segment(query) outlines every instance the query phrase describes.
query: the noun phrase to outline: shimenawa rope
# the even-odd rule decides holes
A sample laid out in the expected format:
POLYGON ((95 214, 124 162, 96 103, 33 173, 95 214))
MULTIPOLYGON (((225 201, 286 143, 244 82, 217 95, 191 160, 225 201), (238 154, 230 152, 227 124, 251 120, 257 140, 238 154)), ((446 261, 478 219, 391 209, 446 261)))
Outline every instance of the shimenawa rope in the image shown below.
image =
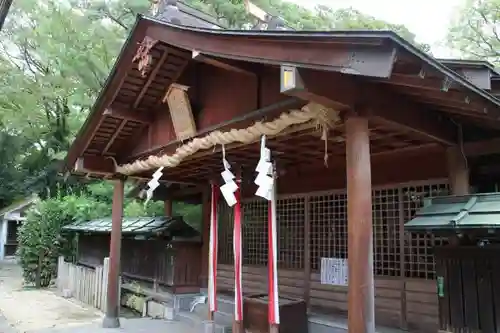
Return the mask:
POLYGON ((276 136, 290 126, 312 122, 322 133, 321 138, 325 143, 325 165, 328 159, 327 150, 328 131, 333 123, 338 121, 338 112, 327 108, 319 104, 313 103, 309 103, 300 110, 292 110, 283 113, 277 118, 268 122, 257 121, 252 125, 244 129, 234 129, 224 132, 216 130, 200 138, 194 138, 189 142, 177 148, 174 154, 170 155, 166 154, 161 156, 150 156, 144 160, 138 160, 128 164, 120 165, 115 164, 116 172, 125 175, 129 175, 162 167, 171 168, 178 166, 183 160, 201 150, 206 150, 218 145, 226 145, 232 143, 239 143, 248 144, 256 141, 263 135, 270 137, 276 136))

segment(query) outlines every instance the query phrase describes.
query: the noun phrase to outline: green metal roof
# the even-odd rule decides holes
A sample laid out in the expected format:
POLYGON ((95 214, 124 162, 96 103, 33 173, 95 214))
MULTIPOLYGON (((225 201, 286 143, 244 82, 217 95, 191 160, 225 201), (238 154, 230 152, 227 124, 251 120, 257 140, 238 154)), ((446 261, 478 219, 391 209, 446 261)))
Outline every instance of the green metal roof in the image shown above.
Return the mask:
POLYGON ((427 199, 423 207, 416 214, 414 218, 405 224, 405 229, 409 231, 453 230, 458 229, 491 229, 500 228, 500 193, 489 193, 487 194, 476 194, 460 196, 452 196, 438 197, 427 199))
MULTIPOLYGON (((145 217, 123 218, 122 223, 122 233, 132 235, 147 234, 164 233, 173 236, 194 237, 199 236, 199 232, 183 221, 181 217, 164 217, 145 217)), ((62 228, 67 231, 93 233, 111 233, 112 221, 111 217, 110 217, 93 220, 76 222, 62 228)))

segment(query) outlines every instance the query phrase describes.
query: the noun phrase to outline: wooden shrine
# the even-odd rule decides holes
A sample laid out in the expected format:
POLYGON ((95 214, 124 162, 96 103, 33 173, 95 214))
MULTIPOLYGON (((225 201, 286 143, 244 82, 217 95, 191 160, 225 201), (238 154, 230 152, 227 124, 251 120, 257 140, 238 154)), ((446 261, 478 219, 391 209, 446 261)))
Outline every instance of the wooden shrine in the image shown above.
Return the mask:
MULTIPOLYGON (((307 307, 309 323, 314 315, 335 317, 347 314, 349 332, 371 333, 374 323, 411 330, 438 331, 440 300, 436 292, 437 269, 433 248, 449 243, 449 237, 405 230, 405 225, 423 205, 426 197, 494 191, 500 179, 500 101, 495 97, 497 86, 492 84, 500 75, 490 64, 482 62, 444 62, 423 53, 391 32, 367 31, 320 32, 270 31, 229 31, 207 27, 193 28, 140 16, 134 27, 87 121, 78 134, 65 161, 65 171, 86 177, 95 177, 113 180, 115 184, 110 253, 110 269, 106 326, 118 326, 116 294, 119 274, 123 189, 125 180, 146 184, 158 168, 163 167, 155 199, 200 202, 204 209, 199 286, 204 289, 208 284, 210 219, 211 212, 210 183, 221 184, 222 144, 228 161, 241 178, 242 242, 242 286, 244 295, 267 293, 268 231, 268 202, 255 197, 255 169, 259 156, 261 135, 265 133, 277 169, 278 281, 280 297, 302 300, 307 307), (338 284, 339 279, 323 279, 322 262, 347 262, 347 284, 338 284), (180 103, 168 103, 168 93, 173 83, 184 87, 180 103)), ((233 209, 221 201, 218 208, 217 294, 234 293, 234 288, 233 209)))

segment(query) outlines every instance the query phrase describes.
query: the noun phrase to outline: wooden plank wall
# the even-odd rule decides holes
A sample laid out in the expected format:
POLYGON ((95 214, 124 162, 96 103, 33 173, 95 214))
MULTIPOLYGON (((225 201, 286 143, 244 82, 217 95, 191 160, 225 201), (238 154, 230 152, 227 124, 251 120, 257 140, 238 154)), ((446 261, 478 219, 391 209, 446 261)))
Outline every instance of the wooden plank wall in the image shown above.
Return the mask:
MULTIPOLYGON (((378 324, 394 327, 406 328, 417 331, 436 331, 438 326, 438 301, 436 293, 435 281, 408 279, 404 281, 396 278, 381 278, 375 277, 375 289, 376 319, 378 324)), ((347 315, 347 287, 324 285, 320 283, 320 275, 313 272, 310 276, 310 304, 313 309, 318 309, 322 312, 330 312, 334 315, 347 315)), ((306 282, 302 271, 279 270, 279 291, 281 296, 296 298, 304 298, 306 282)), ((267 267, 243 267, 243 290, 244 294, 267 293, 267 267)), ((217 287, 219 291, 234 291, 234 270, 232 265, 219 265, 217 272, 217 287)))
POLYGON ((104 311, 106 307, 107 296, 106 292, 107 288, 107 282, 109 266, 109 258, 104 258, 104 265, 93 268, 77 265, 64 261, 64 256, 58 257, 57 278, 57 290, 67 297, 73 297, 77 300, 101 310, 104 311))
POLYGON ((424 280, 410 279, 405 282, 406 317, 408 328, 414 330, 418 329, 425 332, 436 331, 439 326, 439 311, 436 281, 434 280, 424 280))

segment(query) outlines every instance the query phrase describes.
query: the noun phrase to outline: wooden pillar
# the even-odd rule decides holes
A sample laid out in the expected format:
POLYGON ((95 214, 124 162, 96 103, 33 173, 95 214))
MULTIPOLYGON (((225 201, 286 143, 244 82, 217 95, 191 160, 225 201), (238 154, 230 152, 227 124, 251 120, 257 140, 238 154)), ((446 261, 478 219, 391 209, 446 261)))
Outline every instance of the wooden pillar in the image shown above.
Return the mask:
POLYGON ((449 179, 451 190, 452 195, 464 195, 469 194, 470 189, 469 178, 469 172, 466 158, 462 150, 458 147, 451 147, 447 149, 447 162, 449 179))
POLYGON ((173 213, 173 207, 172 209, 173 203, 172 205, 172 200, 168 199, 167 198, 164 202, 164 212, 165 216, 171 217, 173 213))
POLYGON ((120 262, 121 240, 124 194, 124 179, 116 179, 114 185, 114 190, 112 208, 112 225, 110 245, 109 263, 106 310, 102 326, 105 328, 120 328, 119 313, 119 303, 120 285, 119 281, 120 271, 120 262))
POLYGON ((346 118, 346 155, 347 177, 348 229, 348 333, 375 333, 374 296, 373 251, 372 205, 370 150, 368 118, 353 115, 346 118))
POLYGON ((305 207, 304 232, 304 291, 303 296, 306 303, 308 312, 309 312, 310 308, 310 297, 311 277, 310 279, 311 273, 311 268, 310 235, 310 207, 309 196, 307 196, 304 203, 305 207))
MULTIPOLYGON (((466 195, 470 193, 469 174, 467 160, 462 150, 457 146, 449 147, 446 152, 447 156, 447 163, 450 191, 451 195, 466 195)), ((461 239, 456 235, 452 235, 448 237, 449 245, 454 246, 459 246, 461 239)))
POLYGON ((209 251, 210 227, 211 200, 210 189, 209 187, 203 190, 202 199, 202 254, 201 258, 200 281, 200 287, 204 288, 208 288, 208 273, 209 251))

